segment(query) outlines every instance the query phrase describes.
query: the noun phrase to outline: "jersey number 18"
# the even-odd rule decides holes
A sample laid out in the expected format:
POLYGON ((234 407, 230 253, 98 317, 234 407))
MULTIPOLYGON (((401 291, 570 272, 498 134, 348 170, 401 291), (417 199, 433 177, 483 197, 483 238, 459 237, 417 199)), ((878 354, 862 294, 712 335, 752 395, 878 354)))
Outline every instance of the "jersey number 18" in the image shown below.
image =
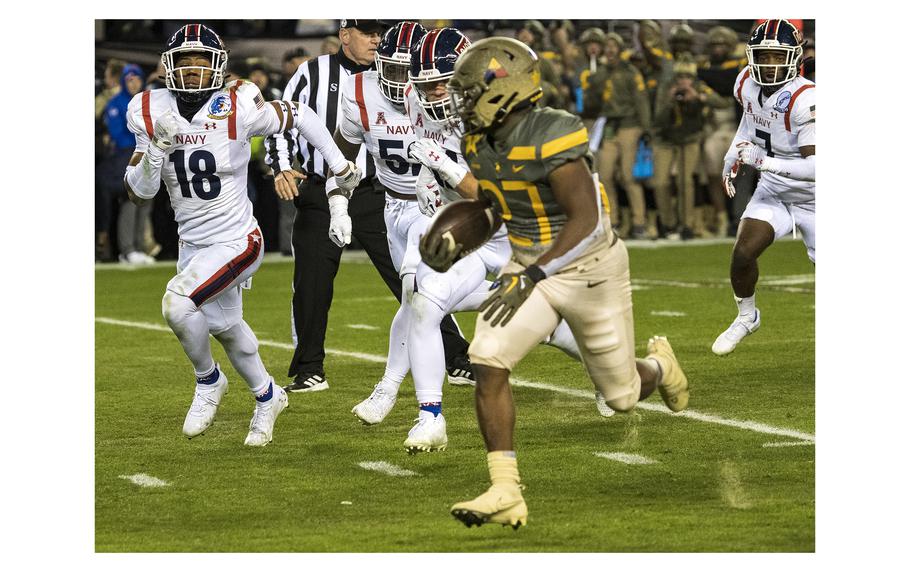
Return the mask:
POLYGON ((181 191, 182 197, 191 198, 190 185, 195 193, 200 199, 209 200, 216 198, 219 194, 221 189, 221 182, 215 173, 216 169, 215 159, 211 152, 199 149, 189 155, 188 165, 185 159, 185 150, 176 150, 171 153, 169 159, 174 165, 181 191), (187 164, 193 176, 188 180, 186 168, 187 164), (208 180, 208 189, 204 186, 203 180, 208 180))

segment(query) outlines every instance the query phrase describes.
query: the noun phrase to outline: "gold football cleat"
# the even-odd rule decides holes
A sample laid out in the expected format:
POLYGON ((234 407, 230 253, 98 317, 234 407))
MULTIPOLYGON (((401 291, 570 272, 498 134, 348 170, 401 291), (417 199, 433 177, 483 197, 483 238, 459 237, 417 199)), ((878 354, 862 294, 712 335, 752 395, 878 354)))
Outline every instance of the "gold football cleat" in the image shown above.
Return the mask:
POLYGON ((528 511, 519 486, 512 490, 509 486, 493 485, 485 493, 471 501, 457 503, 451 507, 451 514, 467 526, 479 526, 485 523, 497 523, 506 526, 511 526, 516 530, 521 526, 527 524, 528 511))
POLYGON ((662 379, 658 386, 660 394, 668 408, 675 412, 683 411, 688 405, 689 398, 688 381, 675 356, 672 347, 665 336, 654 336, 649 340, 647 349, 649 357, 657 360, 662 370, 662 379))

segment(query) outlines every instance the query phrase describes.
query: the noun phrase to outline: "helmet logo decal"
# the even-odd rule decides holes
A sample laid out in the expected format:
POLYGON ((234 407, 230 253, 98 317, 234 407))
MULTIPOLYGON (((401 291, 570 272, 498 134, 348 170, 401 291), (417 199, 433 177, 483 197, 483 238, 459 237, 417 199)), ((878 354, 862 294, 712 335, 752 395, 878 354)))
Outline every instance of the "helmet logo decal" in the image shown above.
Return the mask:
POLYGON ((233 113, 233 109, 230 98, 226 93, 219 93, 214 97, 210 103, 207 116, 212 119, 219 120, 225 119, 233 113))
POLYGON ((507 77, 509 75, 506 69, 499 63, 495 57, 492 57, 489 63, 486 71, 484 74, 484 81, 489 84, 493 79, 507 77))

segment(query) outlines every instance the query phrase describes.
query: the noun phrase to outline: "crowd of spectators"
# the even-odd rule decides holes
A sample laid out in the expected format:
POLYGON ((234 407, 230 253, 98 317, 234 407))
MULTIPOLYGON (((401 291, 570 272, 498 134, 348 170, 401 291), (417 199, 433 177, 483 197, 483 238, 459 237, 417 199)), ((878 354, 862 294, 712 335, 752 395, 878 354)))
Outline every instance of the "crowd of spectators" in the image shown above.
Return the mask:
MULTIPOLYGON (((587 125, 599 173, 611 204, 611 219, 622 237, 632 239, 685 239, 715 236, 732 236, 749 196, 738 194, 731 202, 723 194, 720 177, 722 161, 742 114, 733 97, 734 78, 746 64, 744 45, 754 21, 691 22, 558 20, 517 22, 486 20, 422 22, 431 28, 454 24, 475 40, 490 35, 512 35, 534 49, 540 57, 545 104, 579 114, 587 125)), ((96 260, 141 264, 176 256, 176 229, 166 192, 160 192, 151 206, 138 207, 129 202, 122 187, 122 174, 136 143, 126 128, 125 106, 136 91, 163 87, 163 68, 145 68, 114 57, 96 64, 96 260)), ((281 62, 261 57, 231 57, 229 79, 243 77, 257 84, 266 100, 282 98, 283 88, 298 66, 312 56, 338 51, 338 37, 324 30, 337 29, 336 21, 299 21, 236 21, 211 23, 225 38, 292 38, 310 34, 310 45, 318 45, 319 52, 312 54, 290 39, 281 62)), ((261 140, 253 143, 248 192, 269 249, 289 256, 294 205, 275 198, 261 140)), ((124 42, 157 43, 184 22, 156 21, 113 22, 105 28, 106 47, 124 42)), ((808 21, 803 74, 814 81, 814 22, 808 21)))

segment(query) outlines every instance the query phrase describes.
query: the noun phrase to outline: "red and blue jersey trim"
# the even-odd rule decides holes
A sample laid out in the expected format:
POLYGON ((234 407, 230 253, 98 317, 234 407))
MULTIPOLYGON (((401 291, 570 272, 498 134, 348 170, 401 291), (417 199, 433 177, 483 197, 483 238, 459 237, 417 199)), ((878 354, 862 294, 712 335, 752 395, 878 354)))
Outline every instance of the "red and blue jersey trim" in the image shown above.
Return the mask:
POLYGON ((242 253, 227 263, 212 276, 190 294, 190 298, 197 307, 202 305, 207 301, 220 292, 234 284, 244 271, 256 261, 260 254, 262 247, 262 237, 259 227, 248 235, 248 246, 242 253))

